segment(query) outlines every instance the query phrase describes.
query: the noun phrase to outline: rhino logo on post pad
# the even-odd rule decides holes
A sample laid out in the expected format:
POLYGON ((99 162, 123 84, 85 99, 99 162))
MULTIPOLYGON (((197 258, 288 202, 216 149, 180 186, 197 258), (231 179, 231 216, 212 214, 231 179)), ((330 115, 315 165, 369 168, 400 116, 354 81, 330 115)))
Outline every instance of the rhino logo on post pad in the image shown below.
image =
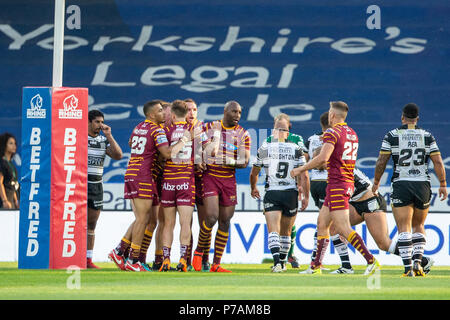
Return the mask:
POLYGON ((78 104, 78 98, 73 94, 64 99, 63 103, 64 109, 59 109, 59 118, 62 119, 82 119, 82 110, 77 110, 78 104))
POLYGON ((30 103, 30 107, 27 111, 27 118, 46 118, 46 110, 42 109, 43 103, 43 99, 40 95, 39 93, 37 94, 31 98, 30 103))

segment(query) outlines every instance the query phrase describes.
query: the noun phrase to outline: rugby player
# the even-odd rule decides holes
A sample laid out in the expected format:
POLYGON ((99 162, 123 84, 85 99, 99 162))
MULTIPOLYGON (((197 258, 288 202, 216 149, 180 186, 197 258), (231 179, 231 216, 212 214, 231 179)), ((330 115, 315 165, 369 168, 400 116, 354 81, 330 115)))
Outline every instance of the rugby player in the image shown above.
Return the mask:
POLYGON ((108 125, 104 124, 104 114, 98 110, 90 110, 88 114, 88 217, 87 240, 87 268, 99 268, 92 261, 95 238, 95 231, 97 222, 101 211, 103 207, 103 179, 104 161, 106 155, 115 160, 120 160, 122 157, 122 151, 119 145, 115 140, 108 125), (103 131, 103 135, 99 134, 103 131))
POLYGON ((391 182, 392 191, 390 195, 394 216, 398 230, 398 242, 399 252, 402 258, 404 269, 403 277, 426 276, 421 264, 426 240, 426 235, 424 225, 429 209, 431 194, 430 177, 428 173, 428 164, 430 158, 434 165, 434 170, 440 183, 439 196, 442 202, 447 198, 446 177, 445 169, 439 149, 435 139, 430 132, 417 126, 419 111, 419 107, 412 102, 403 107, 401 121, 403 125, 388 132, 384 137, 376 164, 372 192, 377 193, 381 177, 385 170, 387 163, 392 154, 394 166, 391 182))
POLYGON ((250 157, 250 145, 251 141, 249 133, 239 125, 242 109, 239 103, 235 101, 230 101, 225 104, 222 120, 209 123, 204 128, 210 143, 205 148, 206 164, 206 169, 203 175, 203 203, 205 207, 205 216, 201 226, 197 244, 192 263, 195 270, 201 271, 203 255, 209 255, 211 240, 211 234, 214 226, 218 221, 218 228, 215 239, 213 264, 211 265, 210 272, 232 272, 220 266, 220 262, 229 236, 230 221, 234 213, 237 202, 235 170, 247 167, 250 157))
POLYGON ((187 272, 187 264, 188 248, 190 244, 192 216, 195 204, 195 188, 193 154, 193 144, 191 140, 191 131, 193 134, 193 126, 186 122, 187 106, 185 102, 180 100, 175 100, 172 104, 172 124, 164 129, 170 146, 174 145, 181 139, 185 138, 187 142, 177 155, 173 153, 171 158, 167 160, 164 169, 161 202, 163 209, 165 222, 163 232, 163 251, 164 259, 160 271, 169 271, 170 267, 170 253, 173 240, 173 230, 175 226, 177 212, 179 213, 180 233, 180 259, 176 269, 183 272, 187 272))
POLYGON ((293 177, 299 175, 304 171, 319 167, 327 163, 328 178, 325 201, 319 213, 317 225, 317 253, 311 271, 314 274, 321 273, 321 265, 323 257, 329 243, 329 229, 332 222, 335 228, 338 233, 346 238, 363 256, 366 260, 368 265, 365 271, 366 275, 373 274, 379 267, 379 263, 369 251, 360 236, 351 228, 349 220, 349 200, 354 190, 353 170, 355 165, 358 147, 358 138, 356 132, 344 122, 348 112, 348 107, 346 103, 341 101, 336 102, 330 102, 329 116, 329 123, 331 127, 323 134, 323 145, 320 154, 305 165, 290 171, 293 177))
POLYGON ((149 222, 154 196, 156 192, 156 188, 152 173, 156 152, 159 152, 163 158, 168 159, 173 151, 175 153, 179 152, 187 140, 182 139, 176 144, 169 147, 166 135, 164 131, 159 124, 163 122, 164 118, 163 109, 160 100, 153 100, 145 104, 143 109, 146 120, 140 123, 134 128, 130 138, 131 142, 131 155, 125 175, 124 199, 131 199, 131 204, 136 218, 131 229, 131 242, 124 237, 119 247, 112 250, 109 255, 110 259, 116 263, 121 269, 132 271, 147 271, 139 260, 139 256, 142 242, 146 226, 149 222), (129 255, 125 265, 123 253, 128 245, 130 248, 129 255))
POLYGON ((257 159, 253 166, 250 174, 251 196, 256 199, 260 199, 260 194, 257 188, 258 176, 262 167, 264 167, 266 174, 265 194, 263 202, 264 206, 264 214, 266 219, 268 230, 268 245, 273 257, 274 264, 272 268, 272 272, 278 273, 286 270, 287 257, 291 247, 291 232, 294 224, 298 209, 298 199, 300 198, 302 202, 301 211, 307 208, 309 197, 309 179, 307 170, 300 175, 301 180, 299 184, 304 194, 300 194, 297 188, 297 181, 289 175, 289 172, 300 165, 304 165, 306 161, 301 148, 294 140, 289 139, 289 132, 290 124, 289 117, 285 114, 279 114, 275 119, 273 134, 268 141, 265 141, 259 149, 257 155, 257 159))

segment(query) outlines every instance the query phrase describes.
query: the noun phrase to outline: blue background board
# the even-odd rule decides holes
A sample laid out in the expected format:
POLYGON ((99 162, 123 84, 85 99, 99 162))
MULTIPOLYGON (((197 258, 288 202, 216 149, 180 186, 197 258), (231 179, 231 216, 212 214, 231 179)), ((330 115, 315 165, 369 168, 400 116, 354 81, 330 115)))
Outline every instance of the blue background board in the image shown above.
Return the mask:
POLYGON ((28 168, 28 170, 22 170, 23 174, 21 180, 21 189, 19 231, 19 255, 18 264, 19 268, 40 269, 48 268, 49 264, 50 232, 50 194, 51 150, 51 88, 23 88, 22 127, 22 142, 21 146, 22 154, 22 168, 28 168), (27 117, 27 112, 34 111, 32 109, 45 110, 45 118, 35 118, 27 117), (30 213, 30 201, 39 204, 38 214, 30 213), (31 139, 33 128, 40 128, 40 133, 39 138, 40 142, 35 139, 31 139), (40 146, 40 150, 32 152, 32 146, 40 146), (29 240, 38 242, 38 246, 29 244, 29 240), (38 188, 32 188, 32 183, 38 183, 38 188), (30 170, 31 166, 40 166, 34 170, 30 170), (36 103, 36 98, 43 99, 36 103), (28 256, 28 252, 33 253, 28 256))
MULTIPOLYGON (((319 116, 328 109, 328 101, 345 100, 350 107, 348 122, 358 133, 360 140, 358 156, 363 169, 372 179, 374 163, 384 135, 388 130, 400 125, 401 107, 410 101, 421 106, 420 125, 435 134, 447 166, 450 152, 450 138, 448 134, 450 111, 447 105, 450 97, 449 56, 450 5, 448 1, 440 0, 427 3, 420 1, 330 1, 190 1, 85 0, 81 1, 66 1, 66 5, 77 4, 81 10, 81 29, 66 29, 66 43, 63 84, 69 87, 89 87, 90 107, 101 109, 106 115, 106 121, 125 153, 129 152, 127 141, 133 127, 143 119, 140 107, 150 99, 163 99, 169 101, 191 97, 199 103, 199 117, 210 121, 223 111, 219 106, 230 100, 238 100, 244 108, 241 123, 244 128, 253 130, 270 129, 273 124, 273 115, 283 110, 294 118, 292 131, 306 138, 319 130, 319 116), (369 15, 365 9, 373 3, 380 6, 381 28, 371 30, 365 25, 369 15), (233 32, 237 33, 238 42, 232 42, 233 32)), ((3 1, 0 15, 1 93, 1 102, 0 129, 14 133, 20 139, 21 107, 21 88, 25 86, 50 86, 52 77, 53 1, 33 1, 3 1), (30 36, 21 44, 17 40, 18 34, 30 36)), ((105 182, 122 182, 126 165, 125 161, 105 163, 105 182)), ((249 168, 237 172, 238 183, 248 183, 249 168)), ((255 150, 260 141, 253 141, 255 150)))

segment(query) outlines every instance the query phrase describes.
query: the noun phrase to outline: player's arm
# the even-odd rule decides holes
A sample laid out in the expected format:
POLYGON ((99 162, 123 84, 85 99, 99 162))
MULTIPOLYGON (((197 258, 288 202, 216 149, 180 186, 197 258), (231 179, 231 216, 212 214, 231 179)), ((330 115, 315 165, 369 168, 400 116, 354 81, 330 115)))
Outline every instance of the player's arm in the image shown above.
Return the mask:
POLYGON ((293 177, 297 176, 303 172, 306 171, 319 167, 323 167, 327 162, 331 155, 334 149, 334 144, 326 142, 327 143, 324 143, 320 152, 318 156, 312 159, 307 163, 303 166, 301 166, 292 170, 290 174, 293 177))
POLYGON ((250 177, 251 194, 252 198, 256 199, 260 199, 260 194, 258 189, 257 188, 257 184, 258 178, 261 168, 257 166, 253 166, 251 170, 250 177))
POLYGON ((379 187, 380 180, 386 168, 386 167, 391 155, 391 153, 386 151, 380 151, 380 153, 376 162, 374 177, 374 179, 372 187, 372 191, 375 195, 376 194, 379 187))
POLYGON ((3 182, 4 178, 3 174, 1 172, 0 175, 0 195, 3 205, 2 203, 3 208, 7 209, 11 209, 12 207, 12 205, 8 200, 4 186, 3 182))
POLYGON ((441 201, 445 200, 447 197, 447 189, 446 176, 445 167, 440 153, 434 153, 430 154, 430 158, 432 161, 434 166, 434 170, 438 179, 440 183, 439 191, 438 191, 441 201))
POLYGON ((122 158, 123 154, 119 144, 116 141, 112 135, 110 127, 104 124, 103 123, 102 128, 103 133, 107 139, 108 140, 109 146, 106 150, 106 154, 110 157, 115 160, 119 160, 122 158))

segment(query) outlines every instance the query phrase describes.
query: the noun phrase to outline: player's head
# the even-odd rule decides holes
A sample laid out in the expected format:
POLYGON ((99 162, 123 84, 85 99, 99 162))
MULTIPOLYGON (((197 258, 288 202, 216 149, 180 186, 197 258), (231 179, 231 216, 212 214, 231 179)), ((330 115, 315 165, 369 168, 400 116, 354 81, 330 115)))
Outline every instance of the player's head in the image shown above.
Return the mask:
POLYGON ((330 103, 330 107, 328 115, 328 121, 330 126, 332 126, 338 123, 343 122, 344 122, 347 116, 349 110, 348 106, 345 102, 341 101, 331 101, 330 103))
POLYGON ((181 100, 176 100, 172 102, 171 106, 172 120, 178 121, 183 120, 185 120, 187 113, 187 107, 185 102, 181 100))
POLYGON ((330 127, 329 122, 329 118, 328 120, 329 114, 328 116, 329 112, 328 111, 323 113, 322 114, 320 117, 320 122, 322 129, 322 131, 324 131, 330 127))
POLYGON ((101 111, 97 110, 90 110, 88 114, 88 134, 95 137, 95 136, 99 135, 103 125, 104 121, 104 115, 101 111))
POLYGON ((290 119, 288 115, 284 113, 281 113, 275 117, 274 120, 274 128, 273 132, 274 138, 281 140, 286 140, 289 135, 289 131, 291 126, 290 119))
POLYGON ((197 105, 195 101, 193 99, 189 98, 184 100, 187 106, 187 110, 186 121, 187 122, 190 124, 194 124, 197 119, 197 105))
POLYGON ((160 124, 164 122, 164 115, 162 105, 162 101, 160 100, 152 100, 144 104, 143 109, 144 114, 146 118, 146 119, 150 120, 158 124, 160 124))
POLYGON ((0 135, 0 158, 2 158, 6 154, 10 154, 12 158, 16 152, 17 150, 17 145, 16 138, 10 133, 7 132, 0 135))
POLYGON ((230 127, 236 126, 239 122, 241 117, 242 111, 242 109, 239 103, 235 101, 230 101, 225 104, 224 111, 223 121, 225 126, 230 127))
POLYGON ((411 123, 415 123, 417 122, 419 117, 418 118, 419 112, 419 108, 416 104, 412 103, 408 103, 403 107, 402 116, 402 122, 411 123))

